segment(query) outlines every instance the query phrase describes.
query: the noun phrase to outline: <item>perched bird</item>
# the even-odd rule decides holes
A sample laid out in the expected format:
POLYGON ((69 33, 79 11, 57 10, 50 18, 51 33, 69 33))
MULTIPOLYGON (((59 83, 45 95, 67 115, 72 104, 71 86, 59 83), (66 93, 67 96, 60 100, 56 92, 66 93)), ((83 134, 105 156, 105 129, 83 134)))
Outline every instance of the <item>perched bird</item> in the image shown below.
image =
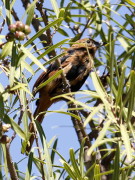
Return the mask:
MULTIPOLYGON (((67 49, 64 56, 60 59, 62 69, 64 74, 66 78, 69 82, 71 92, 74 92, 79 90, 84 83, 93 67, 93 61, 95 54, 96 50, 102 45, 94 40, 89 38, 87 38, 79 40, 72 45, 71 48, 67 49)), ((62 78, 60 74, 58 77, 37 91, 39 94, 39 98, 37 102, 37 107, 34 114, 34 118, 40 123, 42 123, 45 113, 47 110, 56 100, 51 100, 51 98, 57 95, 63 94, 63 87, 62 78)), ((59 71, 58 63, 54 62, 47 69, 47 71, 42 73, 39 77, 35 83, 33 88, 35 92, 37 87, 47 80, 57 72, 59 71)), ((32 134, 29 140, 30 144, 30 145, 26 147, 26 151, 29 152, 32 146, 35 136, 35 132, 33 123, 30 123, 29 128, 29 130, 32 134)), ((57 98, 57 101, 62 100, 57 98)))

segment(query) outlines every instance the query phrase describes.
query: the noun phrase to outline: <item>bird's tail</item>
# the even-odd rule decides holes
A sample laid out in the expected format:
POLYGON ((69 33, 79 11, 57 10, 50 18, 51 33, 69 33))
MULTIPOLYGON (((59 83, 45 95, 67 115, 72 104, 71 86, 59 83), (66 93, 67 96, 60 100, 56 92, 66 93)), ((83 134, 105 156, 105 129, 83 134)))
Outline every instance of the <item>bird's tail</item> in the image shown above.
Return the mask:
MULTIPOLYGON (((37 107, 34 113, 34 119, 36 119, 36 121, 37 121, 41 124, 43 120, 45 114, 47 110, 52 104, 53 103, 47 95, 46 97, 42 98, 40 98, 38 103, 37 106, 37 107)), ((31 136, 29 140, 29 143, 26 147, 26 151, 27 153, 30 152, 31 149, 35 138, 36 136, 36 131, 35 126, 33 122, 32 121, 29 125, 29 131, 31 134, 31 136)))

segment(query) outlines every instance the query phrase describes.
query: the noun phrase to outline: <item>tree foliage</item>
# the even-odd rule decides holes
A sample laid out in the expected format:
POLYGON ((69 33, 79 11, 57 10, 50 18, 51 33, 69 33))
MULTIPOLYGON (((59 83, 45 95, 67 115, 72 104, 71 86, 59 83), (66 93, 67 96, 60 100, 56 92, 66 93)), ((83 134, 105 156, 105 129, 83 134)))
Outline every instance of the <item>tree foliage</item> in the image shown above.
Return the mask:
MULTIPOLYGON (((55 0, 33 0, 35 1, 25 0, 18 1, 12 0, 1 0, 0 15, 1 15, 0 34, 0 113, 1 140, 0 157, 1 166, 0 171, 0 179, 35 179, 56 179, 93 180, 108 179, 117 180, 134 179, 135 163, 135 156, 134 152, 135 148, 135 70, 135 25, 134 21, 135 7, 133 0, 109 1, 95 0, 74 0, 70 1, 62 0, 57 1, 55 0), (53 138, 49 143, 46 140, 44 128, 34 120, 31 107, 36 101, 31 92, 31 82, 40 70, 45 71, 45 67, 54 61, 57 61, 63 54, 64 46, 69 47, 74 41, 88 36, 107 43, 104 48, 99 49, 94 60, 94 68, 90 75, 91 81, 88 82, 83 89, 75 93, 69 93, 60 95, 68 100, 68 111, 66 112, 61 110, 52 112, 61 113, 63 118, 67 114, 71 117, 80 145, 78 150, 69 149, 69 161, 64 158, 58 151, 57 146, 58 139, 53 138), (38 132, 38 136, 36 140, 37 147, 32 149, 29 154, 25 155, 25 148, 28 142, 30 135, 28 128, 29 121, 34 122, 38 132), (27 168, 23 172, 20 168, 19 163, 14 161, 14 155, 10 151, 13 143, 18 137, 22 143, 20 146, 20 154, 23 153, 23 157, 20 162, 23 160, 27 168), (16 34, 16 30, 11 25, 16 23, 16 21, 20 21, 32 29, 30 34, 21 29, 22 33, 16 34), (60 157, 61 166, 55 163, 55 153, 60 157), (76 95, 85 99, 81 100, 77 99, 76 95), (81 135, 77 132, 78 128, 81 135), (8 130, 9 134, 5 135, 8 130), (36 168, 37 174, 34 173, 36 168)), ((44 83, 52 81, 51 78, 44 83)), ((52 78, 56 78, 57 75, 52 78)))

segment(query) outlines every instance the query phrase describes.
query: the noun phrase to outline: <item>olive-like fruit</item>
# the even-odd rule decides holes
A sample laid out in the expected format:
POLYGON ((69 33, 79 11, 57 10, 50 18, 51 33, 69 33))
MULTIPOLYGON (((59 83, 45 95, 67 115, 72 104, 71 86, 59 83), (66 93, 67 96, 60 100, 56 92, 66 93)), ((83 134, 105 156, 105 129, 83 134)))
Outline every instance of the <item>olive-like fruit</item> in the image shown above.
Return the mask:
POLYGON ((9 143, 11 139, 6 135, 3 135, 0 139, 0 143, 5 144, 9 143))
POLYGON ((11 127, 11 125, 9 124, 5 124, 3 125, 2 126, 2 132, 8 132, 11 127))
POLYGON ((13 41, 15 37, 15 35, 11 32, 9 32, 6 36, 6 40, 9 41, 13 41))
POLYGON ((24 29, 25 25, 20 21, 17 21, 16 24, 16 30, 19 31, 24 31, 24 29))
POLYGON ((24 29, 24 33, 27 35, 31 33, 31 30, 29 25, 25 25, 24 29))
POLYGON ((79 25, 75 24, 73 28, 74 28, 74 30, 78 31, 79 27, 79 25))
POLYGON ((10 26, 9 24, 8 30, 13 33, 16 31, 16 25, 15 24, 11 24, 10 26))
POLYGON ((15 34, 15 38, 18 40, 24 40, 25 36, 25 34, 24 33, 20 31, 16 31, 15 34))

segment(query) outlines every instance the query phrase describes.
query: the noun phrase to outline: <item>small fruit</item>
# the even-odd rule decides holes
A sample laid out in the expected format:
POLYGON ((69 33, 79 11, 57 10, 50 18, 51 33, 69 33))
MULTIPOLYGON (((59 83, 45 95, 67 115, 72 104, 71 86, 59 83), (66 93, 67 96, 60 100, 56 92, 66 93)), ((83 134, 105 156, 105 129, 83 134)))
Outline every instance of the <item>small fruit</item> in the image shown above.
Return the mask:
POLYGON ((16 39, 19 40, 24 40, 25 36, 25 34, 24 33, 20 31, 16 31, 15 36, 16 39))
POLYGON ((75 24, 73 28, 74 28, 74 30, 78 31, 79 27, 79 25, 75 24))
POLYGON ((5 124, 3 125, 2 126, 2 132, 8 132, 11 127, 11 125, 9 124, 5 124))
POLYGON ((10 142, 10 138, 6 135, 3 135, 0 140, 0 143, 5 144, 9 143, 10 142))
POLYGON ((23 31, 25 26, 21 21, 17 21, 16 24, 16 30, 21 31, 23 31))
POLYGON ((11 24, 10 26, 9 24, 8 30, 13 33, 16 31, 16 25, 15 24, 11 24))
POLYGON ((9 32, 6 36, 6 40, 9 41, 13 41, 15 37, 13 33, 9 32))
POLYGON ((24 29, 24 33, 27 35, 31 33, 31 30, 29 25, 25 25, 24 29))

